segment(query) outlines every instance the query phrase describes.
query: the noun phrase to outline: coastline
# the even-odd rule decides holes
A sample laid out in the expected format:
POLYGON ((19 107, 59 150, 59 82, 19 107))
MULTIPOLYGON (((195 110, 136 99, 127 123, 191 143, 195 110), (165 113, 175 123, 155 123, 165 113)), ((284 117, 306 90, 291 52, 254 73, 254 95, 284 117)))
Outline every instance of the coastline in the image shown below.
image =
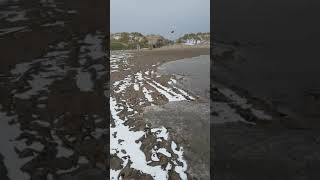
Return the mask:
MULTIPOLYGON (((178 48, 174 49, 166 49, 147 51, 141 51, 137 52, 127 51, 125 53, 132 52, 127 57, 119 51, 115 54, 111 54, 111 87, 112 91, 111 96, 119 108, 110 107, 122 115, 123 123, 128 126, 133 128, 124 134, 137 133, 144 133, 146 125, 151 131, 150 135, 147 133, 141 140, 142 145, 140 149, 146 156, 147 160, 152 160, 153 167, 146 165, 137 170, 146 173, 142 176, 147 176, 154 173, 153 169, 159 165, 159 163, 170 168, 172 162, 178 160, 184 165, 179 167, 182 171, 168 171, 168 177, 174 179, 179 177, 183 179, 187 178, 182 174, 186 173, 189 178, 194 177, 205 177, 206 180, 209 175, 209 162, 203 163, 200 154, 194 152, 199 152, 199 147, 209 148, 209 143, 203 144, 205 139, 191 140, 198 131, 190 133, 193 124, 203 130, 203 125, 209 122, 209 104, 200 103, 199 99, 187 89, 181 89, 176 86, 176 78, 173 74, 165 75, 157 72, 159 66, 165 63, 187 58, 196 57, 202 55, 209 55, 209 48, 178 48), (157 152, 157 148, 154 143, 154 138, 158 139, 158 135, 153 133, 156 129, 161 134, 167 134, 168 139, 162 139, 159 144, 164 154, 157 152), (183 155, 178 159, 174 159, 176 151, 169 144, 177 144, 183 155), (177 113, 186 115, 185 122, 175 120, 177 113), (193 120, 200 118, 203 120, 197 123, 193 120), (163 158, 158 163, 157 158, 163 158), (171 119, 165 118, 169 115, 171 119), (192 116, 187 116, 192 112, 192 116), (147 171, 148 168, 153 171, 147 171), (186 162, 182 161, 186 158, 186 162), (148 158, 152 155, 151 159, 148 158)), ((137 178, 142 175, 128 167, 123 169, 126 163, 122 162, 122 168, 116 165, 121 162, 122 157, 121 153, 116 153, 110 156, 114 157, 112 161, 111 167, 113 175, 122 174, 126 177, 137 178)), ((114 124, 111 128, 111 132, 119 132, 120 128, 118 118, 114 115, 114 124)), ((124 148, 121 144, 114 143, 114 146, 117 152, 124 148)), ((136 161, 139 159, 135 154, 128 155, 136 161)), ((206 132, 202 131, 204 136, 209 134, 209 130, 206 132)), ((119 136, 110 138, 120 138, 125 135, 118 134, 119 136)), ((208 161, 209 149, 205 152, 208 161)), ((125 140, 126 144, 132 144, 127 142, 130 140, 125 140)), ((205 127, 209 128, 208 124, 205 127)), ((135 166, 135 161, 132 166, 135 166)))

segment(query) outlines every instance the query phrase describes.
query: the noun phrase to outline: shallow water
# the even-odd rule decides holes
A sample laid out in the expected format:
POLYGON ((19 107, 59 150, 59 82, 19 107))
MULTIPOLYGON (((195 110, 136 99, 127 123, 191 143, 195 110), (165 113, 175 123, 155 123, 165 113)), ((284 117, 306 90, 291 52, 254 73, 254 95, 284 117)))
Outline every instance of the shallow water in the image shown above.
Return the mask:
POLYGON ((209 90, 210 86, 210 56, 208 55, 201 55, 201 56, 190 58, 183 59, 169 62, 162 65, 158 68, 159 72, 163 74, 174 74, 177 76, 179 84, 190 91, 191 91, 197 95, 202 97, 206 99, 210 96, 209 90))

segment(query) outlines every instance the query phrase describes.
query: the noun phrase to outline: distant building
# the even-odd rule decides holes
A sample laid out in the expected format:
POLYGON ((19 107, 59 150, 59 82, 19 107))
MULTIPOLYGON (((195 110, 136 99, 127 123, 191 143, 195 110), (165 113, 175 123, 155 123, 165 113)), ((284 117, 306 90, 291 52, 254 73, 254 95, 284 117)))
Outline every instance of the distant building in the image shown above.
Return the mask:
POLYGON ((115 36, 113 38, 116 40, 118 40, 122 37, 120 36, 115 36))
POLYGON ((201 43, 201 40, 200 40, 189 39, 185 41, 184 44, 187 45, 197 45, 201 43))
POLYGON ((162 36, 156 35, 149 35, 147 36, 146 37, 147 41, 148 39, 148 43, 149 47, 154 48, 159 48, 164 45, 165 41, 164 43, 164 38, 162 36))

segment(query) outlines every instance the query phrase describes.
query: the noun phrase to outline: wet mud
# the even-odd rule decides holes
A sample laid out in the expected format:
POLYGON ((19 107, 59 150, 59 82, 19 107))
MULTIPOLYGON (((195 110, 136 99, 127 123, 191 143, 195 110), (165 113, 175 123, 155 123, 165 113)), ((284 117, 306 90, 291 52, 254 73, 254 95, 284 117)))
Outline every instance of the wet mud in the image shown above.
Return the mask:
MULTIPOLYGON (((138 52, 113 52, 111 57, 111 76, 112 88, 111 99, 113 100, 110 106, 113 121, 110 128, 112 133, 111 138, 112 145, 111 149, 111 156, 115 157, 111 167, 111 174, 112 178, 123 177, 121 178, 137 177, 149 179, 190 179, 208 177, 209 172, 207 167, 207 173, 200 173, 201 168, 206 169, 206 163, 198 158, 188 162, 188 158, 200 149, 195 148, 194 144, 203 142, 199 140, 191 143, 190 135, 183 137, 191 126, 192 118, 186 123, 180 122, 179 129, 177 124, 168 124, 160 118, 157 119, 152 113, 158 112, 148 108, 156 108, 168 107, 174 117, 180 115, 188 108, 193 109, 194 106, 189 104, 197 103, 200 99, 197 95, 190 92, 185 88, 177 85, 178 81, 174 75, 162 74, 156 71, 162 63, 175 60, 180 57, 191 57, 209 53, 209 49, 187 49, 165 50, 138 52), (180 106, 181 111, 177 112, 171 111, 180 106), (186 146, 192 144, 194 149, 186 146), (184 137, 187 143, 182 143, 184 137), (178 135, 182 130, 185 133, 178 135), (158 119, 158 124, 154 123, 158 119), (175 104, 171 107, 171 103, 175 104)), ((201 114, 202 120, 198 121, 201 127, 208 118, 205 119, 201 114)), ((203 147, 208 146, 208 136, 206 141, 204 139, 203 147)), ((206 105, 207 109, 207 115, 210 106, 206 105)), ((199 118, 199 114, 193 118, 199 118)), ((166 114, 166 111, 160 114, 166 114)))

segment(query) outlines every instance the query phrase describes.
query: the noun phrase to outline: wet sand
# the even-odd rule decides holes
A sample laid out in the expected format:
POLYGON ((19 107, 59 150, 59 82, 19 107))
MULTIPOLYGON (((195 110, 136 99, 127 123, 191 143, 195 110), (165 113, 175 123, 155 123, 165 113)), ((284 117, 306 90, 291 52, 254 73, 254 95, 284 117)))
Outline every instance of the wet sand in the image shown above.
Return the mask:
MULTIPOLYGON (((207 158, 195 158, 192 160, 191 155, 198 154, 199 150, 195 148, 195 144, 206 142, 202 147, 208 147, 208 136, 206 141, 191 141, 192 133, 184 137, 183 134, 190 128, 193 119, 197 119, 207 114, 207 118, 197 121, 201 128, 208 120, 209 114, 209 106, 198 104, 201 100, 196 94, 181 86, 177 86, 178 80, 174 74, 162 74, 156 71, 161 64, 179 59, 188 58, 209 54, 209 48, 179 48, 177 49, 163 49, 148 51, 132 52, 132 51, 112 53, 111 70, 111 86, 113 90, 111 96, 115 105, 109 107, 114 111, 111 131, 115 135, 109 138, 114 142, 111 150, 113 158, 111 166, 111 173, 112 177, 121 176, 125 178, 135 178, 142 177, 156 179, 166 178, 173 179, 187 179, 198 178, 207 179, 209 174, 207 158), (181 113, 185 115, 188 108, 196 111, 202 109, 204 113, 198 113, 191 117, 184 123, 182 118, 179 122, 174 123, 174 117, 181 117, 181 113), (169 121, 165 122, 164 116, 154 115, 158 113, 165 115, 171 114, 173 119, 169 121), (132 159, 132 163, 128 164, 121 152, 128 152, 127 156, 132 159), (138 146, 137 153, 131 154, 132 150, 128 151, 127 145, 134 149, 138 146), (124 138, 130 134, 133 137, 138 139, 134 141, 124 138), (132 127, 127 130, 120 131, 120 129, 126 129, 126 127, 132 127), (165 168, 162 170, 158 169, 160 165, 165 168), (142 166, 137 166, 139 163, 146 164, 142 166), (148 163, 144 162, 144 155, 148 163), (141 142, 141 145, 136 143, 141 142)), ((209 156, 209 150, 205 156, 209 156)))
POLYGON ((186 90, 197 96, 198 100, 195 102, 188 102, 184 101, 178 102, 170 102, 164 105, 148 107, 145 111, 143 116, 145 120, 153 126, 165 125, 166 128, 172 129, 174 134, 173 139, 182 139, 181 144, 185 150, 185 156, 190 167, 190 172, 193 178, 198 179, 210 179, 210 109, 209 101, 210 97, 209 91, 210 85, 210 55, 202 55, 191 58, 188 58, 167 62, 158 67, 158 73, 169 75, 174 75, 177 80, 176 84, 177 86, 186 90))

